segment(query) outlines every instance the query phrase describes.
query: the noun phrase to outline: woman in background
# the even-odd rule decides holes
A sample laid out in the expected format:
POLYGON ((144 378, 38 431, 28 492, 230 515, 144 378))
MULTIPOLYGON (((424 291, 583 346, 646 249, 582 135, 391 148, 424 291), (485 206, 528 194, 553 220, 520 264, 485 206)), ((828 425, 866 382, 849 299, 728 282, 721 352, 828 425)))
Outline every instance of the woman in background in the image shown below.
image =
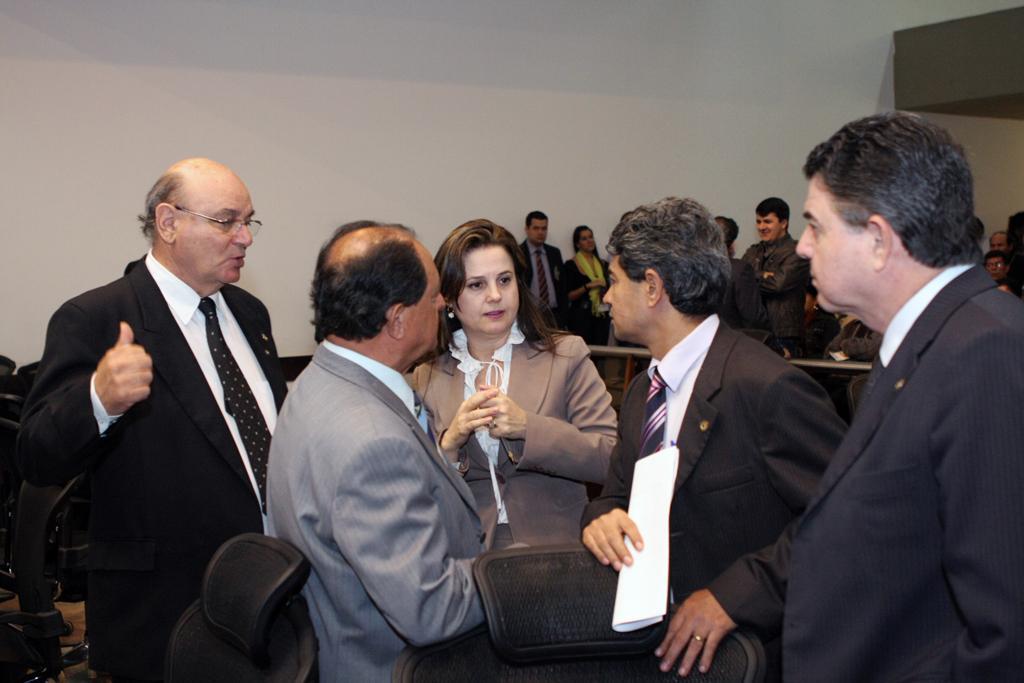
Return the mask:
POLYGON ((566 261, 564 269, 566 276, 569 304, 568 328, 575 334, 583 338, 588 345, 608 345, 610 319, 608 313, 608 307, 603 303, 602 298, 607 287, 608 264, 599 257, 593 232, 587 225, 581 225, 575 228, 573 235, 574 257, 566 261))
POLYGON ((616 438, 616 420, 609 395, 581 338, 558 332, 548 324, 523 279, 526 264, 513 236, 504 228, 481 218, 458 227, 449 235, 435 256, 447 309, 435 360, 416 368, 412 381, 428 410, 439 448, 465 479, 474 496, 489 548, 502 548, 517 542, 530 545, 576 541, 580 535, 579 521, 587 499, 585 482, 603 482, 616 438))

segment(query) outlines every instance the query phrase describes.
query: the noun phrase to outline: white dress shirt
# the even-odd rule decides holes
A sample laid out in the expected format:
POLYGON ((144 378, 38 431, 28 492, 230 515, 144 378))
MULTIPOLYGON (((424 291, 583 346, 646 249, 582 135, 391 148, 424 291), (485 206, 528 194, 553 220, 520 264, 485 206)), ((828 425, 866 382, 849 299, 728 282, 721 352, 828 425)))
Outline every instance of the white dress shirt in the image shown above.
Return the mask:
POLYGON ((948 267, 942 271, 915 293, 896 313, 885 331, 879 353, 879 359, 883 367, 887 366, 892 359, 905 337, 921 314, 944 287, 957 277, 973 266, 968 264, 948 267))
POLYGON ((666 385, 667 412, 663 444, 663 448, 675 445, 695 383, 714 337, 720 325, 718 315, 712 314, 674 346, 660 359, 653 359, 647 371, 651 378, 656 368, 666 385))
MULTIPOLYGON (((458 368, 464 374, 464 401, 477 393, 477 379, 482 370, 485 374, 485 384, 498 387, 502 393, 507 395, 512 369, 511 364, 513 347, 524 342, 525 338, 519 327, 517 322, 513 322, 508 338, 502 346, 494 351, 490 360, 483 362, 475 358, 469 353, 467 336, 463 329, 456 330, 449 348, 453 358, 460 361, 458 368)), ((488 428, 478 428, 474 435, 488 459, 493 494, 496 502, 497 524, 508 524, 507 511, 502 498, 496 471, 502 440, 491 437, 488 428)))
MULTIPOLYGON (((201 296, 154 258, 151 251, 146 255, 145 264, 159 289, 202 371, 240 454, 251 484, 259 499, 259 489, 243 442, 235 420, 226 410, 222 384, 213 361, 206 335, 206 318, 198 308, 201 296)), ((223 295, 218 291, 209 297, 216 305, 219 323, 225 340, 252 391, 271 435, 275 429, 277 413, 272 389, 238 323, 224 300, 223 295)), ((101 435, 120 417, 107 414, 95 390, 95 372, 91 380, 91 398, 94 413, 101 435)))

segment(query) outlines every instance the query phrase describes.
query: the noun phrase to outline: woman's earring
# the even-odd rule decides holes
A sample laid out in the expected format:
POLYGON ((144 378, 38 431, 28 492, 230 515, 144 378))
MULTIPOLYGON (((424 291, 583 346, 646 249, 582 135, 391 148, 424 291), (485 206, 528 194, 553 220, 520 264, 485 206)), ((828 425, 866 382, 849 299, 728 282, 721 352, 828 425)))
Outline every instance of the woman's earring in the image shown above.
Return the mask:
POLYGON ((454 319, 455 315, 452 306, 448 305, 449 306, 446 306, 447 317, 450 319, 454 319))

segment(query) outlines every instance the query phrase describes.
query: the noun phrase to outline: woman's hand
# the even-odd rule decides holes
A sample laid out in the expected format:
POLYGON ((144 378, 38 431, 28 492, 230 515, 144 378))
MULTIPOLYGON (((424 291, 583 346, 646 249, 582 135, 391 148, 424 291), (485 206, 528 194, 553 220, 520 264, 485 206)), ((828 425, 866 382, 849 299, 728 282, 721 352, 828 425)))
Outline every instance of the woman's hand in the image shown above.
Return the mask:
POLYGON ((526 412, 507 395, 492 387, 485 387, 486 390, 492 390, 496 392, 496 396, 482 405, 486 408, 491 408, 497 410, 490 425, 489 432, 492 438, 524 439, 526 434, 526 412))
POLYGON ((440 447, 450 459, 454 461, 458 450, 463 446, 476 429, 487 427, 497 415, 500 409, 496 406, 484 405, 498 397, 501 392, 496 388, 484 387, 461 404, 448 428, 444 431, 441 437, 440 447))
POLYGON ((598 278, 592 280, 586 285, 587 289, 600 288, 606 287, 606 282, 604 278, 598 278))

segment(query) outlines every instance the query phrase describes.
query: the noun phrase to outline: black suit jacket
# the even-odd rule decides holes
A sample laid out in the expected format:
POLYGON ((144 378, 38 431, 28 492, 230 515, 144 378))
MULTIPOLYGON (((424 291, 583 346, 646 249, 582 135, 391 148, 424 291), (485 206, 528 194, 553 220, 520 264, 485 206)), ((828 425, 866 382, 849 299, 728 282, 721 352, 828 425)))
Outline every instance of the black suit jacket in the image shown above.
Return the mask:
MULTIPOLYGON (((677 440, 680 460, 670 515, 670 582, 677 603, 696 589, 708 587, 734 622, 757 630, 766 641, 776 638, 781 628, 788 554, 775 546, 783 529, 803 511, 845 429, 823 389, 806 374, 745 335, 720 324, 696 381, 677 440), (760 551, 771 559, 749 563, 747 555, 760 551)), ((612 456, 609 474, 600 496, 586 508, 582 525, 615 508, 627 509, 650 378, 643 372, 629 385, 619 419, 619 443, 612 456)))
POLYGON ((787 234, 772 242, 759 242, 751 245, 741 259, 751 265, 759 285, 773 334, 780 338, 803 338, 805 292, 810 279, 810 262, 802 258, 796 253, 797 241, 787 234), (764 277, 769 271, 772 275, 764 277))
POLYGON ((783 643, 787 681, 943 680, 1000 681, 1020 680, 1024 667, 1024 461, 1019 447, 1024 441, 1024 365, 1019 361, 1024 342, 1024 303, 997 289, 988 274, 974 267, 944 287, 912 326, 887 368, 876 369, 851 427, 821 483, 820 490, 795 528, 783 643))
POLYGON ((723 322, 735 329, 753 329, 770 330, 770 325, 761 295, 759 285, 752 266, 748 263, 739 259, 730 258, 731 270, 731 282, 718 313, 723 322))
MULTIPOLYGON (((62 305, 50 321, 39 375, 27 400, 18 447, 18 462, 26 479, 40 485, 61 483, 84 471, 91 472, 92 498, 89 532, 89 577, 87 611, 93 668, 128 677, 161 678, 164 651, 171 628, 186 606, 197 598, 204 566, 221 542, 242 532, 263 532, 260 507, 231 434, 187 342, 144 263, 140 263, 123 278, 79 296, 62 305), (94 418, 89 393, 90 378, 103 354, 115 343, 121 319, 132 327, 136 341, 152 356, 154 377, 149 398, 133 406, 101 438, 94 418)), ((221 291, 257 357, 280 408, 286 390, 265 306, 238 287, 225 286, 221 291)))
MULTIPOLYGON (((569 303, 567 294, 566 281, 562 256, 558 248, 545 243, 543 246, 545 250, 554 281, 553 284, 556 298, 557 306, 552 312, 560 329, 567 329, 569 303)), ((524 240, 520 246, 527 264, 526 285, 530 287, 535 276, 534 269, 534 257, 530 250, 528 242, 524 240)))

